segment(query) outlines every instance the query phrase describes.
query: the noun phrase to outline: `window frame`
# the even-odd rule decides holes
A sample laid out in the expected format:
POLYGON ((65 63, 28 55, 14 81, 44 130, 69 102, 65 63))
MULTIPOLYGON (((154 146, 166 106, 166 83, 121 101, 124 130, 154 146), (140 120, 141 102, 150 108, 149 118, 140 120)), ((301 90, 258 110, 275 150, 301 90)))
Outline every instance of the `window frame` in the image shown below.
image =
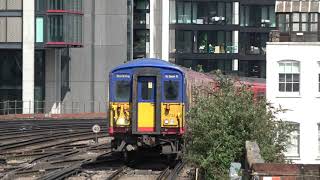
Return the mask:
POLYGON ((301 145, 300 134, 301 134, 300 127, 300 123, 296 122, 286 122, 284 123, 289 123, 297 127, 294 128, 296 128, 292 133, 291 131, 290 138, 290 144, 293 139, 294 138, 296 138, 297 143, 295 148, 297 148, 297 152, 291 153, 288 152, 288 150, 290 146, 289 144, 287 148, 287 151, 284 152, 284 153, 287 159, 299 159, 300 157, 301 150, 300 145, 301 145), (294 137, 295 135, 297 137, 294 137), (297 134, 294 134, 295 133, 297 134))
POLYGON ((288 97, 292 96, 290 97, 300 96, 301 88, 301 63, 300 61, 292 60, 282 60, 277 62, 278 68, 278 74, 277 72, 278 78, 278 88, 277 92, 281 95, 288 95, 288 97), (292 71, 292 68, 294 64, 298 64, 298 73, 292 71), (291 72, 286 72, 286 66, 287 64, 291 64, 291 72), (291 91, 287 91, 287 84, 292 84, 291 91), (298 84, 298 91, 294 91, 294 87, 293 84, 298 84), (298 81, 294 81, 293 77, 294 75, 298 75, 298 81), (281 91, 280 88, 280 84, 284 84, 284 91, 281 91), (292 79, 287 82, 287 75, 291 75, 292 79), (284 66, 284 70, 282 73, 280 67, 282 63, 284 66), (280 76, 281 75, 285 75, 284 77, 284 81, 281 81, 280 76))
POLYGON ((231 2, 223 1, 175 1, 175 9, 174 11, 175 15, 169 15, 170 17, 170 24, 193 24, 202 25, 215 24, 232 25, 233 23, 233 5, 231 2), (217 22, 213 23, 214 22, 209 22, 209 19, 208 19, 210 15, 209 11, 209 5, 210 5, 213 4, 215 5, 211 7, 214 7, 216 11, 218 17, 218 6, 223 4, 223 8, 221 12, 223 12, 224 16, 224 20, 218 20, 217 22), (198 5, 202 3, 205 4, 206 7, 208 7, 203 10, 205 15, 202 23, 197 23, 198 16, 194 11, 199 9, 198 5), (181 22, 179 20, 179 15, 180 11, 177 10, 180 8, 180 3, 181 5, 182 15, 186 15, 186 4, 191 5, 190 8, 190 19, 183 18, 181 22), (228 18, 227 15, 232 15, 228 18), (175 16, 175 20, 173 19, 175 16), (230 10, 231 12, 227 11, 230 10))
POLYGON ((163 95, 164 93, 163 97, 165 101, 179 101, 179 98, 181 93, 180 92, 180 80, 178 79, 170 80, 172 79, 165 79, 163 82, 163 93, 164 91, 163 95), (175 88, 176 92, 176 95, 174 99, 170 98, 170 100, 167 96, 166 97, 167 93, 166 85, 172 85, 172 84, 174 85, 176 89, 175 88))
POLYGON ((131 102, 132 95, 131 88, 131 79, 127 78, 118 78, 114 81, 114 85, 113 90, 114 90, 113 97, 113 101, 116 102, 131 102), (119 100, 117 96, 117 91, 118 83, 120 82, 124 82, 128 83, 129 87, 128 89, 129 93, 129 96, 128 101, 127 101, 123 99, 121 99, 119 100))

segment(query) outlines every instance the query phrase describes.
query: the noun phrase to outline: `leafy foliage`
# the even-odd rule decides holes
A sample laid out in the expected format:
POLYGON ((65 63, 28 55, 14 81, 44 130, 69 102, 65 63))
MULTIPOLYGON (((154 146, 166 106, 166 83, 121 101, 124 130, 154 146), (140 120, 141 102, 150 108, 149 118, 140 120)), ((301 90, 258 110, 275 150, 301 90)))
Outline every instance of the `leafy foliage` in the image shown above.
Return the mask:
POLYGON ((218 77, 219 87, 208 97, 198 96, 188 115, 188 130, 185 137, 187 144, 186 159, 203 169, 205 173, 206 179, 223 179, 227 177, 230 163, 235 161, 240 162, 244 162, 245 148, 245 140, 256 141, 261 149, 262 156, 266 162, 284 162, 284 157, 283 153, 286 149, 287 144, 289 140, 289 135, 292 130, 290 124, 284 123, 280 120, 276 119, 275 115, 284 110, 273 108, 267 103, 265 99, 255 99, 251 90, 245 85, 235 85, 234 81, 221 76, 218 77))

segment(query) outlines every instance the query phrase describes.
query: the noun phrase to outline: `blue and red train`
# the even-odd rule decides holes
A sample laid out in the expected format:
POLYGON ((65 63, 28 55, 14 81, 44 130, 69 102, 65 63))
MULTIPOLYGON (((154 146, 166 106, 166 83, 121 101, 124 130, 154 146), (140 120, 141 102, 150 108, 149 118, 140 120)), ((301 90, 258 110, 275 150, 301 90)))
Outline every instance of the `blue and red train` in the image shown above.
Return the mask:
MULTIPOLYGON (((191 89, 196 82, 201 82, 210 88, 214 82, 214 79, 207 75, 183 68, 162 60, 156 59, 141 59, 128 62, 113 69, 109 75, 109 103, 108 107, 109 131, 110 136, 113 136, 112 145, 113 151, 122 152, 126 155, 131 151, 146 147, 156 147, 160 150, 162 154, 180 154, 183 150, 183 136, 185 132, 186 123, 186 119, 185 115, 192 98, 191 89)), ((247 81, 251 85, 254 92, 258 95, 265 93, 265 87, 263 82, 247 81)))

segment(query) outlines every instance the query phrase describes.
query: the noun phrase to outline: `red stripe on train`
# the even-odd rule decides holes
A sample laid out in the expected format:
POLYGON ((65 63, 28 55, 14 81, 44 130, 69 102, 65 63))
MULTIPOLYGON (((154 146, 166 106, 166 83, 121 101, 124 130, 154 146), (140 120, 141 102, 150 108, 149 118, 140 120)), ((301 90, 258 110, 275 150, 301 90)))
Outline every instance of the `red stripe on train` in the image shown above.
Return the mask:
POLYGON ((138 131, 141 132, 154 132, 155 130, 155 128, 153 127, 138 127, 138 131))

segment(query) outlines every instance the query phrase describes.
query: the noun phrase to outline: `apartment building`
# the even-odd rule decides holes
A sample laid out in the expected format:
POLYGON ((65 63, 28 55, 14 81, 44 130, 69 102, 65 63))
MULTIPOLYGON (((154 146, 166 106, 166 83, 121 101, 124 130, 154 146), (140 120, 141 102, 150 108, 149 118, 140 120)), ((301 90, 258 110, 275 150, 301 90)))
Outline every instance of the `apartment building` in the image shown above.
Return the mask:
POLYGON ((275 20, 275 11, 274 9, 275 1, 271 0, 259 1, 249 0, 227 1, 214 1, 210 0, 204 1, 185 1, 178 0, 174 1, 170 1, 170 49, 169 47, 170 58, 178 64, 196 69, 197 65, 202 65, 203 71, 210 71, 219 69, 226 73, 231 73, 243 76, 256 77, 265 77, 265 66, 266 44, 270 30, 274 29, 276 25, 275 20))
POLYGON ((100 111, 105 111, 104 105, 108 95, 107 88, 108 71, 116 65, 123 63, 127 58, 127 27, 128 11, 127 0, 96 0, 92 1, 74 0, 0 0, 0 114, 25 113, 70 113, 100 111))
POLYGON ((270 30, 274 30, 276 26, 274 8, 275 0, 195 0, 191 1, 183 0, 96 0, 92 1, 72 0, 0 0, 0 114, 44 112, 56 113, 73 112, 94 112, 105 111, 104 104, 108 96, 108 72, 115 66, 129 60, 145 57, 161 58, 183 66, 195 69, 201 68, 206 72, 219 69, 225 73, 253 77, 265 77, 266 43, 270 30))
POLYGON ((320 121, 319 116, 320 98, 320 46, 319 31, 320 25, 319 21, 320 1, 295 1, 276 1, 276 14, 279 30, 272 33, 270 41, 272 41, 267 43, 267 99, 276 106, 280 105, 285 109, 289 109, 284 113, 279 114, 279 118, 295 125, 296 129, 291 136, 291 144, 286 153, 287 158, 291 160, 295 163, 316 164, 320 163, 320 121))

